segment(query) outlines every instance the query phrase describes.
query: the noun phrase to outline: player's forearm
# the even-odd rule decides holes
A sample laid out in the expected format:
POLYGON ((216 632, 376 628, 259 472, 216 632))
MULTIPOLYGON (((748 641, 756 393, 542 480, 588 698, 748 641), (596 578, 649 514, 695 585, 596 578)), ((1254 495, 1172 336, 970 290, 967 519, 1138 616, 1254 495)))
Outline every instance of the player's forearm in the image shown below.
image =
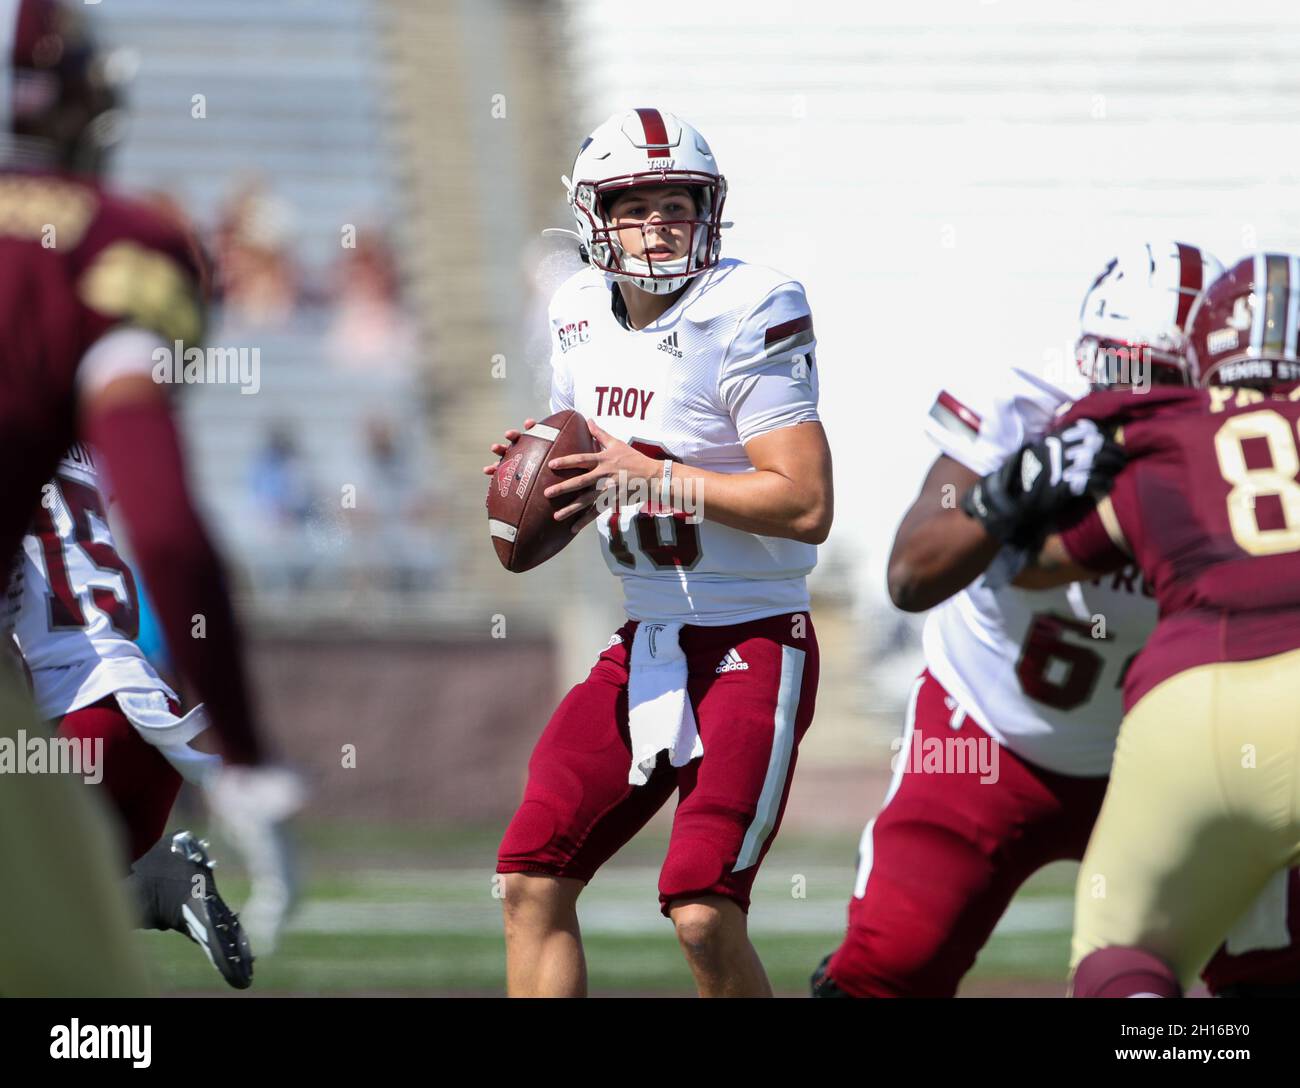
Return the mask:
POLYGON ((824 542, 829 534, 833 516, 833 496, 829 480, 797 481, 769 468, 735 474, 713 472, 674 462, 672 473, 676 508, 697 512, 704 519, 750 533, 795 540, 816 545, 824 542))
POLYGON ((92 413, 86 421, 88 437, 101 456, 116 489, 118 501, 145 584, 153 600, 177 668, 207 708, 228 759, 234 763, 258 762, 261 754, 249 704, 236 624, 230 607, 221 563, 190 501, 178 439, 165 404, 155 401, 123 403, 92 413))
POLYGON ((914 507, 900 526, 890 555, 887 577, 890 599, 900 610, 911 612, 926 611, 961 591, 985 570, 998 551, 1000 544, 959 509, 933 511, 921 516, 914 507))
POLYGON ((1072 557, 1059 534, 1053 534, 1047 537, 1039 551, 1013 580, 1012 584, 1027 589, 1045 589, 1093 578, 1104 572, 1081 565, 1072 557))

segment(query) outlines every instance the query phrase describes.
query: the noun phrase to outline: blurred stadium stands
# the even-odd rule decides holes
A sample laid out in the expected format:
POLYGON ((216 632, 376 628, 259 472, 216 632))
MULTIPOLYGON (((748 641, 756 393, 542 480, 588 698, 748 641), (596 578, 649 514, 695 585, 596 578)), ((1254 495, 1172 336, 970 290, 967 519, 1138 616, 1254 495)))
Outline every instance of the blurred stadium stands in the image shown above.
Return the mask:
POLYGON ((375 6, 362 0, 273 4, 243 2, 178 5, 152 0, 103 7, 104 37, 121 47, 115 62, 127 76, 131 129, 116 164, 117 178, 129 189, 179 203, 215 261, 217 299, 208 343, 259 351, 260 386, 254 396, 231 384, 194 386, 182 398, 193 471, 215 526, 250 590, 244 601, 262 619, 285 614, 285 593, 294 592, 293 617, 305 624, 347 614, 361 592, 372 615, 390 615, 447 574, 448 548, 411 509, 419 496, 432 515, 433 491, 425 481, 429 442, 419 376, 428 371, 399 294, 379 299, 373 268, 357 255, 383 249, 400 225, 392 146, 385 126, 380 31, 375 6), (267 474, 262 454, 273 432, 294 444, 310 494, 305 508, 276 513, 275 498, 253 483, 267 474), (373 431, 394 431, 411 502, 400 504, 371 451, 373 431), (355 488, 355 507, 344 504, 347 487, 355 488))

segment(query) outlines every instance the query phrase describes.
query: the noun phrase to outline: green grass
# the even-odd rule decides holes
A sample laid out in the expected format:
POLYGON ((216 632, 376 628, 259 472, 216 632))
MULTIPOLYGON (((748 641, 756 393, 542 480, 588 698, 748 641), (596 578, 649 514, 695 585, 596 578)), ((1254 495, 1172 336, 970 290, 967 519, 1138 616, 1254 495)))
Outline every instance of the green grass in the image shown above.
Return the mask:
MULTIPOLYGON (((498 829, 431 829, 315 826, 302 837, 307 884, 303 904, 274 954, 258 960, 253 994, 500 994, 504 988, 504 968, 499 901, 493 895, 493 865, 498 829)), ((758 878, 751 915, 753 939, 778 993, 804 994, 811 969, 841 939, 846 901, 852 889, 856 836, 822 836, 778 839, 758 878)), ((666 840, 653 830, 639 837, 585 891, 580 906, 592 993, 691 993, 691 981, 669 924, 658 911, 656 879, 666 840)), ((1027 885, 977 963, 966 988, 979 992, 982 983, 1064 982, 1074 866, 1058 865, 1041 872, 1027 885)), ((196 946, 176 934, 142 933, 136 937, 151 966, 160 993, 230 993, 196 946)), ((222 893, 238 907, 247 892, 239 873, 218 870, 222 893)))

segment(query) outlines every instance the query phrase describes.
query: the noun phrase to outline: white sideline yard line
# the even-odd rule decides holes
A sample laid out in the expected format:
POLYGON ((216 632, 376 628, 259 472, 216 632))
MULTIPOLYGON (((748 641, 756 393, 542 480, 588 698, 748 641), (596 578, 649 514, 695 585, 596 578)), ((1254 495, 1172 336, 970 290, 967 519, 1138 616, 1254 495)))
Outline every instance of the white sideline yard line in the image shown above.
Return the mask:
MULTIPOLYGON (((493 873, 488 869, 461 869, 432 872, 390 871, 360 871, 349 876, 366 894, 333 898, 309 897, 288 927, 291 932, 306 934, 378 933, 435 936, 458 935, 494 935, 500 932, 500 902, 491 895, 493 873)), ((792 898, 790 881, 775 874, 760 876, 750 916, 750 929, 755 935, 841 933, 853 876, 851 869, 822 867, 805 871, 807 898, 792 898)), ((583 932, 591 935, 670 934, 669 923, 657 910, 657 867, 622 868, 598 876, 578 903, 583 932)), ((995 931, 998 935, 1051 934, 1070 930, 1073 899, 1062 894, 1015 901, 995 931)))

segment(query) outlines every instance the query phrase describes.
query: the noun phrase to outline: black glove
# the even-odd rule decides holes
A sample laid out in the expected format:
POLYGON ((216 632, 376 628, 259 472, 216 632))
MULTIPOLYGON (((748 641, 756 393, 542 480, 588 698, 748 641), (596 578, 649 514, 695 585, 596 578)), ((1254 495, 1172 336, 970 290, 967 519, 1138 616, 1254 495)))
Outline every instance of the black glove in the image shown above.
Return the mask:
POLYGON ((1049 434, 1023 446, 998 469, 980 479, 963 497, 961 505, 966 514, 979 522, 992 537, 1017 547, 1028 548, 1040 543, 1049 526, 1085 495, 1095 498, 1108 492, 1125 461, 1124 450, 1092 421, 1083 419, 1060 432, 1049 434))

